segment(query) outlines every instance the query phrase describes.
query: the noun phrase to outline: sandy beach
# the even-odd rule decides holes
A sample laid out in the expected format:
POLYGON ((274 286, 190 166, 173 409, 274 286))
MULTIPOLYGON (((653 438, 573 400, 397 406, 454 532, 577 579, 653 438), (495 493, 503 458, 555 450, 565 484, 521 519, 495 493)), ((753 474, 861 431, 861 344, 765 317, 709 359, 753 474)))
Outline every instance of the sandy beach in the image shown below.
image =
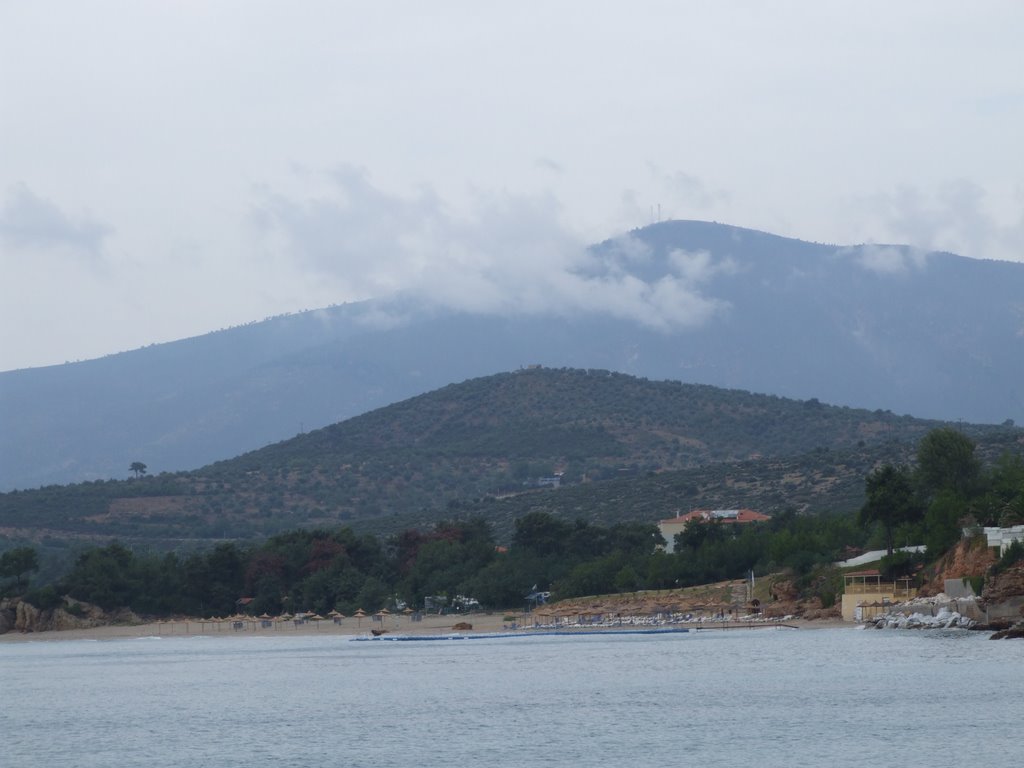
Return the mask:
POLYGON ((473 625, 473 631, 493 632, 502 630, 509 623, 503 620, 508 614, 478 614, 467 617, 453 616, 423 616, 420 621, 414 622, 404 616, 385 617, 379 622, 368 616, 364 618, 347 617, 336 623, 329 619, 297 623, 293 620, 270 621, 267 627, 260 620, 230 621, 212 621, 192 618, 155 621, 141 624, 100 626, 88 628, 34 632, 11 631, 0 636, 0 642, 89 639, 110 639, 140 637, 206 636, 221 637, 250 635, 263 636, 341 635, 371 635, 371 630, 385 629, 387 633, 404 634, 444 634, 453 632, 456 624, 465 621, 473 625))
MULTIPOLYGON (((534 626, 534 616, 503 613, 481 614, 463 616, 441 615, 427 615, 417 622, 405 616, 388 616, 377 622, 370 616, 361 619, 346 617, 338 623, 328 619, 297 624, 293 621, 271 621, 267 627, 258 620, 236 621, 213 621, 197 619, 175 619, 128 625, 110 625, 79 629, 26 632, 13 631, 0 635, 0 643, 78 640, 105 640, 147 637, 185 637, 192 636, 221 637, 256 636, 272 637, 333 635, 342 636, 371 636, 373 630, 385 630, 387 634, 406 635, 443 635, 455 632, 492 633, 514 628, 508 617, 513 614, 516 619, 515 625, 526 632, 534 626), (473 625, 471 630, 455 629, 456 625, 463 622, 473 625)), ((776 622, 737 622, 729 623, 707 622, 702 626, 692 623, 664 626, 681 626, 700 631, 741 630, 749 628, 776 626, 776 622)), ((784 622, 785 626, 807 629, 845 627, 850 628, 858 625, 838 620, 811 620, 794 619, 784 622)), ((627 623, 621 629, 638 628, 627 623)), ((565 628, 574 628, 570 622, 565 628)))

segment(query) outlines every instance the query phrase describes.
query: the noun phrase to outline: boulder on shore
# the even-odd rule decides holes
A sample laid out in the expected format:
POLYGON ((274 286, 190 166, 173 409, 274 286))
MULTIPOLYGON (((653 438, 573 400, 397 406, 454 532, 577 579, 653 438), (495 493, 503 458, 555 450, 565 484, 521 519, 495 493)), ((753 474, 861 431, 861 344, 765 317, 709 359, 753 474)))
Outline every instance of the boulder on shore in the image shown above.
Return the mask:
POLYGON ((1010 627, 1002 630, 997 631, 989 638, 994 640, 999 639, 1024 639, 1024 620, 1022 620, 1010 627))
POLYGON ((934 616, 915 612, 908 615, 903 613, 893 612, 871 619, 867 625, 880 629, 971 629, 978 625, 976 621, 957 612, 943 608, 934 616))

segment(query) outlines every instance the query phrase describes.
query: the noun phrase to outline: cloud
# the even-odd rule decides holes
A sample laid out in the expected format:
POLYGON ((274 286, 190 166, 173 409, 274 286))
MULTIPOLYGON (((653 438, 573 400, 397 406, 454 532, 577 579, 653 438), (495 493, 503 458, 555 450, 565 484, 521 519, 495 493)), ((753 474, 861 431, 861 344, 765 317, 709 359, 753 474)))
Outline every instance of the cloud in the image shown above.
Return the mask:
POLYGON ((548 157, 542 156, 535 159, 535 166, 559 175, 563 174, 565 170, 562 164, 548 157))
POLYGON ((702 283, 720 274, 735 274, 738 268, 734 261, 728 258, 715 262, 708 251, 699 251, 693 252, 675 248, 669 255, 669 260, 677 274, 690 284, 697 284, 702 283))
POLYGON ((683 211, 700 211, 703 215, 730 201, 730 195, 727 191, 710 187, 704 180, 690 173, 680 170, 666 172, 649 162, 648 170, 659 186, 661 191, 665 196, 662 218, 684 217, 693 219, 692 215, 682 216, 676 209, 683 211))
MULTIPOLYGON (((734 269, 730 262, 715 263, 707 253, 674 252, 657 264, 646 243, 626 235, 595 251, 562 224, 558 202, 548 195, 532 197, 476 190, 472 205, 456 211, 427 187, 405 196, 390 194, 372 184, 363 170, 346 166, 329 172, 326 192, 303 200, 281 194, 263 194, 251 216, 267 247, 333 284, 339 295, 348 298, 377 298, 398 295, 438 307, 482 314, 525 314, 563 316, 579 313, 604 313, 665 331, 700 325, 728 307, 725 303, 702 293, 702 285, 711 277, 734 269)), ((365 321, 377 324, 400 322, 383 301, 365 321)))
POLYGON ((946 251, 977 258, 1000 258, 1018 260, 1024 259, 1024 216, 1017 212, 1017 220, 1009 224, 999 221, 988 209, 988 195, 982 187, 967 179, 957 179, 944 182, 930 195, 911 185, 898 186, 893 192, 862 198, 855 205, 867 218, 876 220, 875 231, 885 233, 892 240, 906 243, 925 251, 946 251))
POLYGON ((839 249, 836 254, 842 257, 851 257, 861 266, 869 271, 884 275, 899 275, 906 274, 913 270, 923 269, 927 263, 927 253, 919 248, 889 245, 866 244, 859 246, 839 249))
POLYGON ((110 234, 110 229, 101 223, 89 217, 74 219, 66 214, 51 201, 37 195, 25 184, 17 184, 10 191, 0 210, 0 242, 11 248, 38 251, 68 251, 95 259, 100 257, 104 239, 110 234))

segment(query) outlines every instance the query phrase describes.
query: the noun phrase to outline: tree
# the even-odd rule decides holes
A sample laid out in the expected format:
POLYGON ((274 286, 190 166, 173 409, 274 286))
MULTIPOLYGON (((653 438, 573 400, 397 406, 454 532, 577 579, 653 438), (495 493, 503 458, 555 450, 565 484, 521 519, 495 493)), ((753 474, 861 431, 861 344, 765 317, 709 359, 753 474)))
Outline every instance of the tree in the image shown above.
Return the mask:
POLYGON ((687 523, 683 530, 675 536, 675 552, 687 549, 696 551, 706 544, 723 541, 726 537, 725 525, 716 519, 707 520, 695 519, 687 523))
POLYGON ((924 511, 916 496, 910 472, 905 467, 886 464, 870 473, 866 479, 866 501, 860 511, 859 518, 861 525, 880 523, 885 527, 887 554, 893 554, 893 533, 895 528, 905 523, 915 522, 921 518, 924 511))
POLYGON ((988 525, 1012 526, 1024 522, 1024 457, 1016 454, 1004 453, 997 461, 987 477, 988 493, 982 501, 984 511, 984 523, 988 525))
POLYGON ((918 448, 918 464, 916 479, 928 505, 924 520, 926 544, 930 555, 936 555, 954 544, 960 536, 960 522, 977 502, 983 502, 985 479, 982 474, 981 463, 975 455, 975 442, 951 427, 931 430, 922 440, 918 448))
POLYGON ((146 474, 147 469, 147 465, 142 462, 136 461, 131 463, 130 467, 130 471, 134 473, 137 478, 141 476, 146 474))
POLYGON ((943 490, 929 504, 925 517, 925 542, 929 557, 934 558, 950 548, 960 539, 961 533, 960 521, 965 512, 964 502, 956 493, 950 490, 943 490))
POLYGON ((930 431, 920 442, 917 454, 918 468, 916 477, 929 500, 943 491, 951 491, 960 498, 966 500, 979 490, 981 478, 981 465, 975 454, 975 443, 957 430, 950 428, 941 428, 930 431))
POLYGON ((0 577, 14 577, 19 590, 25 585, 24 577, 27 573, 39 570, 38 554, 33 547, 20 547, 8 551, 0 555, 0 577))
POLYGON ((541 556, 550 556, 562 553, 566 546, 566 542, 573 530, 572 526, 560 520, 545 512, 533 511, 514 521, 515 529, 513 537, 513 546, 521 547, 541 556))
POLYGON ((138 594, 137 564, 133 552, 119 542, 115 541, 102 548, 90 549, 81 554, 65 579, 68 594, 77 599, 98 605, 106 610, 130 606, 138 594))

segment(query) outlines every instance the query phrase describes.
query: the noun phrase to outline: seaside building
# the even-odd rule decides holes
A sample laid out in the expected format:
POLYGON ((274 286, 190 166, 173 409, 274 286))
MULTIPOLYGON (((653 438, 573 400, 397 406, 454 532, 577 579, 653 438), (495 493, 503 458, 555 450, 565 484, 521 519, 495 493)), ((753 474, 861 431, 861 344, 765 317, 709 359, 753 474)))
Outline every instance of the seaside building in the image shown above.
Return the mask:
POLYGON ((675 517, 662 520, 658 523, 659 530, 666 542, 665 551, 669 553, 674 553, 675 536, 683 531, 689 523, 696 521, 737 525, 768 521, 771 517, 750 509, 721 509, 717 510, 694 510, 684 515, 677 512, 675 517))
POLYGON ((913 577, 902 577, 891 580, 883 580, 879 570, 871 569, 844 574, 844 590, 841 607, 842 618, 846 621, 862 621, 888 612, 892 604, 910 600, 917 596, 917 589, 912 587, 913 577))

